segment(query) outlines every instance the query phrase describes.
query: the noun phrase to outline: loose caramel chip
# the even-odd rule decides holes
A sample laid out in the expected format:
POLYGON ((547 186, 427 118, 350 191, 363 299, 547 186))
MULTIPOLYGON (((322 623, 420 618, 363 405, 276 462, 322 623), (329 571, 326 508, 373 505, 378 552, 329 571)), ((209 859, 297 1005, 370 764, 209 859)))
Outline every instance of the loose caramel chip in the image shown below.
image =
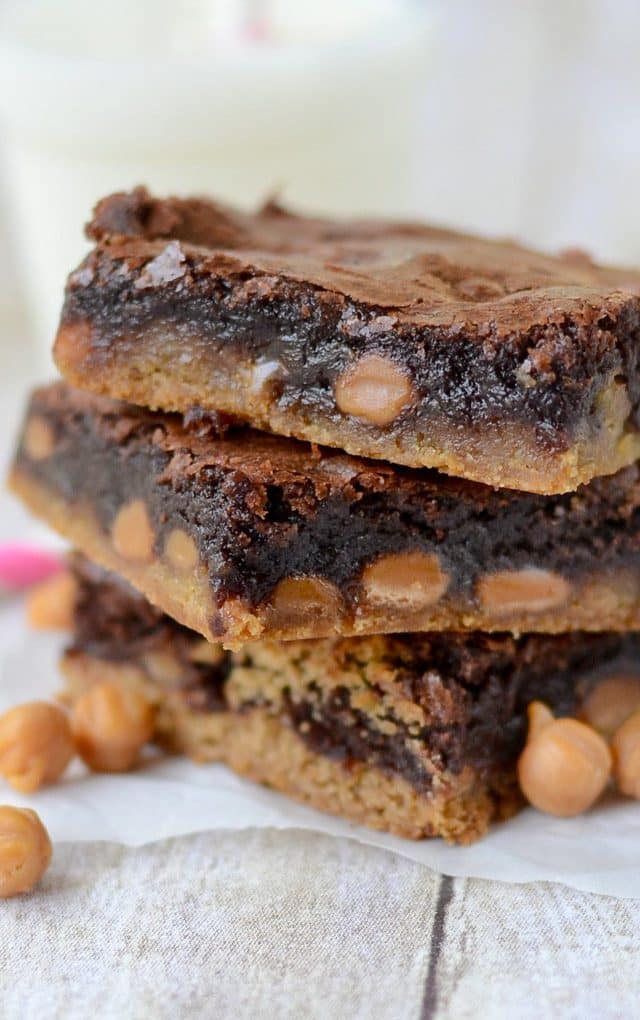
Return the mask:
POLYGON ((529 741, 536 737, 554 721, 554 715, 548 706, 542 702, 538 701, 534 701, 529 704, 527 709, 528 725, 528 739, 529 741))
POLYGON ((446 591, 449 581, 448 575, 443 571, 437 556, 418 551, 386 555, 365 568, 362 577, 362 586, 368 600, 373 603, 386 604, 395 603, 404 608, 417 610, 435 604, 446 591))
POLYGON ((33 792, 45 784, 55 782, 65 770, 73 755, 73 745, 69 723, 66 713, 59 706, 43 702, 30 702, 15 706, 0 716, 0 774, 17 790, 24 793, 33 792))
POLYGON ((23 449, 32 460, 44 460, 52 454, 55 447, 55 434, 50 424, 42 417, 37 415, 30 418, 25 429, 23 439, 23 449))
POLYGON ((609 739, 629 716, 640 709, 640 677, 618 675, 606 678, 597 685, 587 696, 582 706, 581 718, 609 739))
POLYGON ((613 736, 611 744, 614 760, 614 777, 621 792, 628 796, 640 799, 640 711, 636 711, 626 719, 613 736))
POLYGON ((531 804, 540 810, 559 817, 572 817, 589 809, 603 792, 609 780, 612 766, 612 757, 606 742, 594 729, 582 722, 569 718, 554 719, 548 708, 540 703, 534 702, 529 708, 529 732, 526 746, 518 760, 518 779, 523 794, 531 804))
POLYGON ((335 586, 326 580, 313 576, 286 578, 279 582, 272 596, 270 604, 275 618, 276 626, 284 627, 309 624, 316 620, 328 621, 337 618, 341 610, 342 600, 339 592, 335 586))
POLYGON ((6 898, 29 891, 40 879, 50 864, 52 853, 52 845, 48 834, 38 815, 30 809, 2 805, 0 809, 0 898, 6 898))
POLYGON ((484 612, 494 615, 506 615, 517 612, 532 613, 539 613, 557 608, 566 603, 570 595, 570 585, 563 577, 552 572, 536 568, 527 568, 519 570, 500 572, 481 578, 477 587, 477 594, 484 612))
POLYGON ((174 568, 180 571, 188 571, 194 569, 198 561, 198 549, 193 538, 180 528, 175 528, 169 534, 165 543, 164 551, 167 559, 174 568))
POLYGON ((393 422, 413 397, 413 389, 410 379, 390 359, 374 354, 362 357, 356 364, 349 368, 337 379, 334 390, 336 403, 341 412, 360 418, 374 425, 383 426, 393 422))
POLYGON ((73 705, 71 724, 77 752, 93 771, 104 772, 115 772, 126 771, 136 764, 143 746, 152 738, 154 727, 154 707, 138 690, 124 688, 108 681, 90 688, 73 705))
POLYGON ((75 604, 77 593, 77 583, 69 570, 62 570, 33 588, 28 597, 26 606, 27 620, 30 627, 41 630, 50 630, 71 631, 73 627, 75 604))
POLYGON ((118 513, 112 526, 112 540, 117 553, 126 559, 143 561, 151 559, 153 551, 154 539, 154 534, 145 504, 142 500, 136 500, 122 508, 118 513))

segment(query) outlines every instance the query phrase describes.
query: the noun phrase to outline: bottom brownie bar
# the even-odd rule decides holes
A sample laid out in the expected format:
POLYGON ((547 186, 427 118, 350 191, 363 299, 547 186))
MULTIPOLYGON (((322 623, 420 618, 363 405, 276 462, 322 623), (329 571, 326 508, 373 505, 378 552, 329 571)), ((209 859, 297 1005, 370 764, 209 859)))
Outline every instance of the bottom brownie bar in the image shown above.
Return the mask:
POLYGON ((572 634, 557 636, 422 634, 282 642, 256 642, 237 652, 226 652, 160 613, 124 582, 77 557, 73 562, 76 590, 73 645, 64 655, 62 667, 71 701, 92 684, 107 680, 143 691, 157 708, 155 740, 161 745, 203 761, 224 761, 238 772, 312 805, 373 827, 413 838, 438 835, 458 844, 470 842, 484 833, 492 820, 513 813, 521 803, 514 768, 525 737, 527 704, 542 699, 558 714, 573 714, 595 682, 617 673, 640 674, 640 635, 572 634))

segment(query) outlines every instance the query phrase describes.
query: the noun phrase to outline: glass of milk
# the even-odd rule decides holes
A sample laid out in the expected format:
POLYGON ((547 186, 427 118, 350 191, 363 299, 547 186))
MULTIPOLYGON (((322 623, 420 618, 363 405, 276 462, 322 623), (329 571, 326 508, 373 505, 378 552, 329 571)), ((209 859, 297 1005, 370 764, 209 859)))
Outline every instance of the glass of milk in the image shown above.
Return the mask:
POLYGON ((430 23, 422 4, 390 0, 265 0, 110 0, 106 4, 80 0, 7 0, 0 9, 0 116, 9 204, 34 326, 47 358, 60 309, 65 277, 87 248, 81 231, 95 201, 105 194, 144 183, 158 194, 211 194, 248 208, 273 195, 297 208, 333 214, 409 214, 414 206, 415 103, 421 92, 429 48, 430 23))

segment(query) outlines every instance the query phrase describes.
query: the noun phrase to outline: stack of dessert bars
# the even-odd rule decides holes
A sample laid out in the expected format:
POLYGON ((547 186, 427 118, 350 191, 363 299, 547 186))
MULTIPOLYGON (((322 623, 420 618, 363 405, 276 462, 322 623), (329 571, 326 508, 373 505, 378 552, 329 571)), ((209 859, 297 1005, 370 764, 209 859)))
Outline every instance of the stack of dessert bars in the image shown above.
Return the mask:
POLYGON ((72 543, 76 589, 73 642, 62 662, 71 698, 104 679, 142 690, 156 707, 157 742, 203 761, 222 760, 238 772, 326 811, 413 838, 436 835, 468 843, 521 804, 515 765, 525 739, 527 705, 538 698, 560 714, 579 714, 581 701, 604 676, 640 668, 640 479, 636 459, 640 453, 640 275, 597 267, 579 253, 549 258, 517 246, 409 223, 337 222, 294 216, 272 202, 253 216, 204 200, 159 200, 140 188, 99 202, 87 231, 95 247, 69 279, 54 355, 64 380, 32 394, 11 476, 12 487, 30 508, 72 543))

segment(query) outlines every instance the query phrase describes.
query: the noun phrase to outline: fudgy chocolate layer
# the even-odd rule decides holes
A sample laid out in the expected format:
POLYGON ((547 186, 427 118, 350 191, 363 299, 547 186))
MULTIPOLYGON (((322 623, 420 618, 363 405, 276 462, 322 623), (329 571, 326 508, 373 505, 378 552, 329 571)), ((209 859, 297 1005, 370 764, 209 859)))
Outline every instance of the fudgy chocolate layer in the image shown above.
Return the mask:
MULTIPOLYGON (((294 216, 271 204, 253 217, 205 201, 157 200, 140 189, 130 194, 113 196, 99 204, 88 231, 98 245, 69 280, 57 348, 58 365, 74 382, 113 396, 127 397, 126 367, 144 350, 148 357, 147 404, 173 410, 186 411, 184 379, 199 402, 213 408, 206 379, 236 365, 258 366, 258 375, 245 378, 246 400, 237 409, 251 421, 258 377, 267 379, 268 399, 284 415, 293 410, 300 425, 315 421, 325 441, 337 445, 331 427, 353 412, 336 401, 336 387, 362 356, 382 357, 411 393, 380 430, 399 438, 415 437, 416 445, 446 423, 448 429, 470 430, 475 439, 517 426, 530 444, 551 454, 569 450, 574 442, 596 441, 604 426, 599 399, 614 380, 623 386, 628 402, 627 430, 639 428, 640 376, 636 359, 640 329, 640 273, 597 267, 584 257, 550 258, 508 242, 490 241, 417 224, 332 222, 294 216), (167 370, 176 378, 175 402, 169 386, 157 390, 154 372, 167 370), (170 370, 161 354, 164 347, 172 350, 170 370), (198 364, 200 384, 190 376, 192 364, 198 364)), ((375 445, 355 430, 352 451, 375 453, 375 445)), ((411 443, 398 443, 398 457, 409 464, 411 443)), ((473 472, 472 457, 464 467, 473 472)))
POLYGON ((554 637, 469 634, 406 635, 287 643, 261 642, 233 654, 211 649, 211 664, 195 661, 202 658, 202 640, 153 608, 119 578, 76 557, 71 562, 78 586, 73 649, 107 661, 142 663, 156 651, 170 651, 180 662, 179 676, 173 678, 190 708, 205 711, 246 711, 262 705, 283 716, 313 751, 347 763, 361 760, 404 778, 421 791, 429 790, 435 771, 457 775, 469 767, 480 778, 512 766, 523 744, 526 728, 526 709, 531 700, 542 699, 559 714, 572 714, 594 682, 617 671, 640 673, 640 635, 573 634, 554 637), (382 726, 379 707, 367 710, 362 689, 373 703, 386 696, 382 726), (239 675, 251 679, 241 681, 240 695, 232 689, 239 675))
POLYGON ((282 579, 310 575, 328 580, 357 607, 363 570, 388 555, 417 552, 436 559, 447 597, 458 596, 474 602, 479 581, 506 572, 531 568, 552 572, 572 585, 609 571, 613 583, 619 572, 640 572, 640 470, 636 465, 582 487, 577 493, 550 497, 504 491, 437 475, 363 460, 301 443, 240 430, 220 436, 187 430, 178 416, 167 416, 84 394, 58 383, 33 395, 16 464, 18 470, 43 481, 72 506, 88 505, 108 533, 122 507, 141 499, 152 521, 155 555, 162 556, 164 538, 176 529, 186 532, 196 545, 218 603, 231 594, 252 607, 266 602, 282 579), (54 438, 46 457, 35 457, 29 452, 29 422, 44 423, 54 438))

